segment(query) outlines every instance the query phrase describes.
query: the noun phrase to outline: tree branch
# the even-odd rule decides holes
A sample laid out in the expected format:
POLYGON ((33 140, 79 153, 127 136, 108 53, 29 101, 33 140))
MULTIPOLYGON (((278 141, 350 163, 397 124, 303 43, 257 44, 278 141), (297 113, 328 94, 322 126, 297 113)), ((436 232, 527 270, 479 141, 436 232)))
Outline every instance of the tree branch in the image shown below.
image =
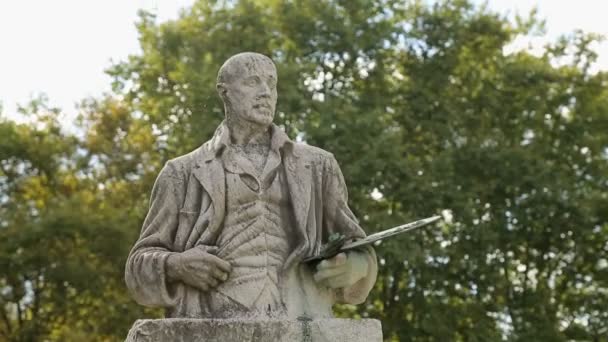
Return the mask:
POLYGON ((502 265, 503 271, 506 281, 506 290, 507 292, 505 297, 506 299, 507 310, 511 319, 514 331, 516 333, 520 331, 514 314, 512 309, 513 295, 510 279, 508 275, 507 258, 506 260, 506 256, 502 265))
POLYGON ((8 332, 7 336, 9 336, 12 332, 12 325, 9 319, 8 315, 6 311, 6 307, 4 302, 3 300, 2 305, 0 305, 0 315, 5 324, 6 328, 7 333, 8 332))
POLYGON ((15 302, 17 307, 17 316, 19 329, 22 329, 23 327, 23 323, 22 310, 21 306, 19 302, 19 300, 18 300, 15 302))

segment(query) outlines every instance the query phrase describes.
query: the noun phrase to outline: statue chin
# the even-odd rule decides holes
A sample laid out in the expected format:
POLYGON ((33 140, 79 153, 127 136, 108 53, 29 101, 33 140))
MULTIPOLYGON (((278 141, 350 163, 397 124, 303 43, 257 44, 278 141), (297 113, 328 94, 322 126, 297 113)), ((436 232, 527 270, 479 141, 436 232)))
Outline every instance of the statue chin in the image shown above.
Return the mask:
POLYGON ((274 114, 271 110, 267 109, 257 109, 250 113, 247 117, 247 121, 256 125, 269 127, 272 123, 274 118, 274 114))

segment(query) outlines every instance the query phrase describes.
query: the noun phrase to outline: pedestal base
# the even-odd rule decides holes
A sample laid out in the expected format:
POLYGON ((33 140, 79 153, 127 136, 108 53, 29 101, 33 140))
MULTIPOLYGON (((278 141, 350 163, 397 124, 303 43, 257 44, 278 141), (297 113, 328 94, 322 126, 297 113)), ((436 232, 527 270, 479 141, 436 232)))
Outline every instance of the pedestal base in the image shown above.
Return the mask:
POLYGON ((256 320, 224 319, 159 319, 157 320, 137 320, 129 331, 126 342, 167 342, 171 341, 190 342, 226 342, 230 341, 273 342, 377 342, 382 342, 382 333, 380 321, 373 319, 364 319, 360 320, 348 319, 291 320, 256 320))

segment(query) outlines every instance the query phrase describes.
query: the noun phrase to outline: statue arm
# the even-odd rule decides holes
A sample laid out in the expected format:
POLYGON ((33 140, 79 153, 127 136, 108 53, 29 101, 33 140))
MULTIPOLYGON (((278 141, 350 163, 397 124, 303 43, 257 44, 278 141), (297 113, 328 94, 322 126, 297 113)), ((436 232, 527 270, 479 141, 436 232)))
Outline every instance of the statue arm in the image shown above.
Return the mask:
POLYGON ((135 300, 142 305, 168 307, 175 306, 179 297, 177 293, 184 286, 177 284, 170 284, 167 277, 167 260, 170 255, 174 254, 173 241, 178 225, 179 204, 180 202, 178 193, 184 182, 178 175, 173 165, 169 161, 161 171, 154 185, 151 197, 149 211, 144 221, 140 237, 131 251, 126 264, 125 275, 126 284, 135 300))
MULTIPOLYGON (((348 195, 343 175, 337 162, 333 156, 330 157, 327 163, 325 174, 325 199, 324 230, 328 236, 333 233, 339 233, 344 235, 349 239, 359 239, 366 236, 365 232, 359 225, 357 219, 348 206, 348 195)), ((338 303, 358 304, 364 302, 372 288, 376 280, 377 272, 377 260, 375 252, 371 246, 368 246, 361 250, 348 252, 348 257, 354 259, 361 263, 367 262, 367 274, 351 286, 337 289, 336 294, 338 303)))

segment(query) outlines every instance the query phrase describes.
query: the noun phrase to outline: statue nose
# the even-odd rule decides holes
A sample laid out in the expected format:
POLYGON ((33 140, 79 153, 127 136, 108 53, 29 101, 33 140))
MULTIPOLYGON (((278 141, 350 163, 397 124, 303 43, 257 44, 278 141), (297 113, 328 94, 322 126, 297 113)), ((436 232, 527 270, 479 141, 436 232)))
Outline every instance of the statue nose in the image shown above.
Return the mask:
POLYGON ((269 99, 270 97, 270 93, 267 91, 263 92, 260 92, 256 98, 257 99, 269 99))
POLYGON ((270 97, 271 92, 269 86, 263 82, 260 84, 258 96, 261 98, 262 97, 266 98, 270 97))

